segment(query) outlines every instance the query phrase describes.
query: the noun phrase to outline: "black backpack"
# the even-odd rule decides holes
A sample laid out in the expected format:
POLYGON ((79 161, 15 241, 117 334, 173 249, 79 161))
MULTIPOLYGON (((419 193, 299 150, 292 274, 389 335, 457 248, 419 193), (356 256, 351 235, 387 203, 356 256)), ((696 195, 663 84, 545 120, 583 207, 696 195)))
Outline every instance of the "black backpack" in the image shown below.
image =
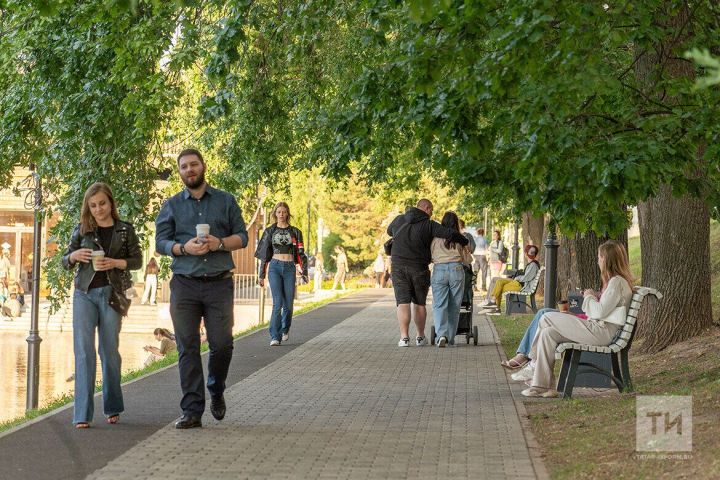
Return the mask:
POLYGON ((509 251, 503 242, 503 247, 501 251, 498 255, 498 260, 502 263, 506 263, 508 259, 509 251))

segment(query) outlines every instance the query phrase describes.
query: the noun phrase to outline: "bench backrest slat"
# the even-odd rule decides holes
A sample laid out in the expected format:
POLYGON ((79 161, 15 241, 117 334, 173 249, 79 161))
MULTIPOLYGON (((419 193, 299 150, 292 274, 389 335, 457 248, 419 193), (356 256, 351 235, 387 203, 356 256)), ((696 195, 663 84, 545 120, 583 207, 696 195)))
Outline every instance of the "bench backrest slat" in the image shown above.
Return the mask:
POLYGON ((540 281, 545 270, 545 267, 541 267, 536 275, 531 282, 524 285, 520 293, 524 293, 530 295, 535 295, 539 285, 540 281))
POLYGON ((634 336, 636 323, 640 308, 644 300, 647 295, 653 295, 659 299, 662 298, 662 294, 657 290, 647 287, 638 286, 633 289, 634 292, 628 312, 625 323, 618 332, 609 346, 615 351, 617 347, 620 350, 626 347, 632 340, 634 336))

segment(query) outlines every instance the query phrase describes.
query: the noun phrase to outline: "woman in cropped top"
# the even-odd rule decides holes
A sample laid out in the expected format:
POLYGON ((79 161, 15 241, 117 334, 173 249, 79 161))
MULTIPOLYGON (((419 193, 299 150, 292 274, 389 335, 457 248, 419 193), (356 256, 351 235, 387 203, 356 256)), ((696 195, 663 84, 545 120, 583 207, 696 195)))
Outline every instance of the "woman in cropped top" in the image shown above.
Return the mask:
MULTIPOLYGON (((468 248, 447 239, 437 237, 432 240, 431 247, 431 254, 433 265, 431 281, 433 300, 432 306, 435 330, 438 338, 438 347, 443 348, 448 344, 455 345, 454 340, 458 325, 460 309, 464 290, 465 275, 463 264, 472 262, 472 257, 468 248)), ((447 211, 443 217, 441 224, 445 227, 460 232, 458 216, 453 211, 447 211)))
POLYGON ((621 306, 626 313, 633 295, 632 286, 633 280, 625 247, 620 242, 609 240, 598 247, 598 264, 601 273, 602 287, 599 295, 589 288, 583 292, 584 300, 582 309, 587 314, 587 320, 567 313, 550 311, 543 314, 539 321, 537 330, 528 356, 536 362, 530 388, 522 391, 522 395, 530 397, 555 397, 559 395, 554 387, 553 370, 557 345, 564 342, 571 342, 601 346, 609 345, 624 323, 626 315, 616 316, 614 310, 621 306))
POLYGON ((271 339, 270 346, 278 346, 289 339, 289 332, 291 325, 296 283, 296 273, 300 273, 303 284, 308 282, 308 261, 304 249, 302 233, 299 229, 289 224, 291 216, 288 204, 284 202, 278 202, 274 208, 271 215, 274 223, 264 231, 255 254, 256 258, 260 259, 259 278, 258 283, 264 287, 266 276, 269 282, 273 301, 273 305, 269 327, 269 332, 271 339))

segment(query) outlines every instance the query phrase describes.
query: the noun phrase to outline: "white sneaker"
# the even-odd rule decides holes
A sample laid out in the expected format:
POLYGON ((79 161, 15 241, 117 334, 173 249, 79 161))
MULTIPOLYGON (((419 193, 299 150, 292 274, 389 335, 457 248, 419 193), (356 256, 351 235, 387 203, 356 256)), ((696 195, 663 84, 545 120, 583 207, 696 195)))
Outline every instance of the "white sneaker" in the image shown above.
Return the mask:
POLYGON ((495 302, 491 300, 487 300, 480 304, 480 307, 496 307, 495 302))
POLYGON ((428 344, 427 338, 423 336, 424 337, 416 337, 416 346, 420 347, 428 344))
POLYGON ((519 371, 511 375, 511 379, 517 381, 524 381, 532 379, 534 372, 534 367, 529 363, 519 371))
POLYGON ((404 337, 403 339, 402 337, 398 343, 399 348, 400 347, 409 347, 409 339, 408 337, 404 337))
POLYGON ((289 340, 289 333, 284 333, 282 336, 282 341, 285 342, 289 340))
POLYGON ((270 342, 270 346, 278 346, 280 345, 280 341, 275 339, 274 339, 270 342))
POLYGON ((439 338, 438 343, 438 348, 445 348, 447 344, 447 338, 443 336, 439 338))
POLYGON ((531 387, 526 389, 521 392, 521 396, 530 397, 555 398, 559 396, 559 392, 554 389, 544 389, 536 387, 531 387))

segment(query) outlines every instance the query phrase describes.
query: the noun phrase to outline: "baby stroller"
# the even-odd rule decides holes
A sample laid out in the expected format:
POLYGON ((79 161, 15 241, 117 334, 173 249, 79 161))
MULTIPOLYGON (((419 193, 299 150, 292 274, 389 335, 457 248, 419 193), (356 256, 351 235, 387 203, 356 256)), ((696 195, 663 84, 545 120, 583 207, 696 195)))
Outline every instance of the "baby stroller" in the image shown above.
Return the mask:
MULTIPOLYGON (((473 293, 477 278, 477 272, 474 273, 471 266, 464 266, 465 280, 463 296, 460 308, 460 312, 458 325, 456 335, 465 335, 467 344, 469 344, 472 338, 474 345, 478 345, 478 330, 477 326, 473 326, 472 320, 473 310, 473 293)), ((435 327, 432 325, 430 339, 431 345, 435 345, 436 339, 436 334, 435 327)))

